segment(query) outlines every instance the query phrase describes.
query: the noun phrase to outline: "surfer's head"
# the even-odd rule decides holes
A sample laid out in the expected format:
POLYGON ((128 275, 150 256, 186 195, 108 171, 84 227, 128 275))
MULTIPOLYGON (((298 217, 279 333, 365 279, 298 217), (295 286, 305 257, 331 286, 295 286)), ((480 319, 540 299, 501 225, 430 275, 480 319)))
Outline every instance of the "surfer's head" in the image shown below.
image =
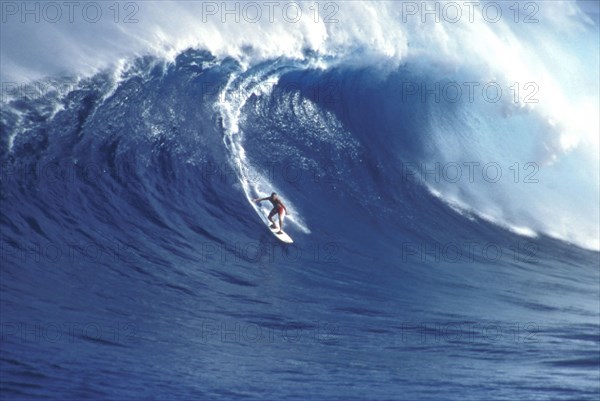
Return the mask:
POLYGON ((277 193, 273 192, 271 195, 271 197, 273 197, 277 196, 277 193))

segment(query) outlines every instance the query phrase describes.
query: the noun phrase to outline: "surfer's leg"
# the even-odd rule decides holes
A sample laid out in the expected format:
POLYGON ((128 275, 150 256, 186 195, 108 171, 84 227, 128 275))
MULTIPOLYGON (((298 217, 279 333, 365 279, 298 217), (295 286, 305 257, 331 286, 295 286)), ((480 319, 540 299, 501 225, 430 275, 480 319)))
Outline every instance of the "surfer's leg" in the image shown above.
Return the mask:
POLYGON ((268 220, 272 223, 271 226, 271 228, 276 228, 276 226, 273 220, 272 219, 275 214, 276 214, 276 210, 277 209, 273 208, 268 216, 268 220))
POLYGON ((283 209, 280 209, 278 214, 279 220, 279 227, 280 229, 279 234, 281 234, 283 229, 283 209))

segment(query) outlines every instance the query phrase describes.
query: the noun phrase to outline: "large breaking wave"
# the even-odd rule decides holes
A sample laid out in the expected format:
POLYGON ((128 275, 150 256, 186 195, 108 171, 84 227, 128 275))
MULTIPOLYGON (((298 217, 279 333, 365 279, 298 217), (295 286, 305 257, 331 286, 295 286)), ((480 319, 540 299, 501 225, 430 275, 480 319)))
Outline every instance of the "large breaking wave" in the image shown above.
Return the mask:
MULTIPOLYGON (((597 296, 598 204, 598 25, 573 2, 550 2, 540 7, 536 29, 505 19, 493 24, 482 20, 424 24, 406 16, 402 3, 342 3, 337 11, 338 24, 304 17, 290 30, 288 21, 228 23, 202 14, 201 3, 172 4, 169 15, 178 22, 160 21, 160 6, 140 4, 145 19, 128 31, 105 25, 105 38, 68 39, 71 51, 38 72, 10 46, 2 47, 4 80, 37 79, 4 94, 2 113, 2 318, 5 328, 3 392, 12 396, 55 394, 99 397, 168 396, 176 386, 186 394, 240 397, 293 396, 312 372, 301 364, 317 365, 333 382, 316 385, 328 396, 352 396, 338 389, 364 375, 365 366, 343 371, 320 357, 330 347, 360 361, 358 350, 397 349, 398 321, 453 319, 463 322, 486 322, 495 317, 536 322, 541 343, 532 351, 544 361, 522 365, 517 344, 486 344, 483 350, 449 347, 420 362, 401 350, 423 376, 432 365, 449 368, 455 351, 484 370, 494 365, 493 352, 558 388, 553 369, 583 368, 582 379, 567 386, 567 395, 597 395, 597 356, 589 352, 589 342, 596 345, 598 307, 586 301, 597 296), (315 330, 314 320, 334 322, 346 330, 311 344, 300 358, 298 345, 271 344, 264 358, 293 361, 286 372, 258 363, 255 347, 206 343, 203 322, 233 319, 276 330, 290 326, 315 330), (75 363, 63 352, 36 366, 42 347, 15 339, 13 327, 24 316, 33 321, 129 321, 138 329, 135 345, 84 333, 72 347, 89 354, 89 361, 75 363), (264 212, 250 199, 276 190, 289 205, 288 231, 297 243, 285 249, 263 228, 264 212), (91 375, 92 366, 104 369, 104 376, 74 387, 68 378, 78 368, 91 375), (219 393, 234 362, 248 367, 226 393, 219 393), (101 381, 121 372, 134 359, 137 366, 110 390, 102 389, 101 381), (279 388, 273 380, 254 387, 252 369, 280 377, 287 385, 279 388), (556 338, 573 338, 573 348, 546 356, 556 338), (123 359, 110 364, 89 343, 123 359), (199 360, 189 359, 191 350, 216 368, 206 371, 199 360), (52 82, 52 89, 32 92, 37 83, 52 82), (160 367, 151 357, 173 352, 160 367), (163 379, 169 368, 177 371, 178 378, 163 379), (39 388, 26 386, 37 373, 39 388)), ((409 383, 411 397, 424 395, 391 354, 381 357, 379 374, 365 376, 359 395, 395 368, 409 383)), ((506 398, 505 388, 535 392, 519 374, 491 375, 485 380, 499 385, 489 394, 506 398)), ((77 29, 78 25, 59 24, 44 34, 58 38, 77 29)), ((387 383, 373 397, 382 399, 398 393, 399 385, 387 383)), ((467 380, 473 373, 457 368, 457 377, 467 380)), ((309 3, 300 4, 303 14, 312 15, 309 3)), ((485 395, 473 389, 472 399, 485 395)))

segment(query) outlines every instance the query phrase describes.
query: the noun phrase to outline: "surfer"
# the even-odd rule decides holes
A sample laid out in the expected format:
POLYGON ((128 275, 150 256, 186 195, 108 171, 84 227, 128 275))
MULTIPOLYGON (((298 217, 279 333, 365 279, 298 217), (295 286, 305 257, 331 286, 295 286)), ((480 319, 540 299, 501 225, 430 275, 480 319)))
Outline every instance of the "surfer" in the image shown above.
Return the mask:
POLYGON ((279 230, 276 234, 283 234, 283 216, 284 210, 286 214, 288 214, 287 210, 285 206, 281 200, 274 191, 271 196, 262 198, 253 199, 253 201, 258 203, 262 201, 269 200, 273 206, 273 208, 268 216, 268 220, 272 223, 270 227, 276 229, 277 227, 271 218, 277 213, 279 217, 279 230))

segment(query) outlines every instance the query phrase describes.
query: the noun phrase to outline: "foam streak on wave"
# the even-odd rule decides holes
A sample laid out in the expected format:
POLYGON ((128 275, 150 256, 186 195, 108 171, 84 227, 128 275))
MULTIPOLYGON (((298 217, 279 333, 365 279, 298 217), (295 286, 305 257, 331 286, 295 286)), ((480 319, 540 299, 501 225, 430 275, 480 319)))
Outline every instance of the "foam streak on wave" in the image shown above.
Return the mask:
MULTIPOLYGON (((271 68, 265 71, 255 73, 248 71, 232 74, 219 96, 218 108, 222 119, 224 134, 223 141, 230 154, 230 162, 237 175, 247 200, 262 220, 266 223, 269 207, 257 205, 252 199, 274 191, 280 193, 285 199, 285 192, 279 189, 249 162, 243 144, 243 133, 239 127, 243 107, 251 96, 268 95, 270 91, 277 82, 282 71, 278 69, 274 72, 271 68)), ((309 234, 310 230, 296 211, 286 219, 303 232, 309 234)), ((291 200, 285 200, 291 210, 297 210, 291 200)))

